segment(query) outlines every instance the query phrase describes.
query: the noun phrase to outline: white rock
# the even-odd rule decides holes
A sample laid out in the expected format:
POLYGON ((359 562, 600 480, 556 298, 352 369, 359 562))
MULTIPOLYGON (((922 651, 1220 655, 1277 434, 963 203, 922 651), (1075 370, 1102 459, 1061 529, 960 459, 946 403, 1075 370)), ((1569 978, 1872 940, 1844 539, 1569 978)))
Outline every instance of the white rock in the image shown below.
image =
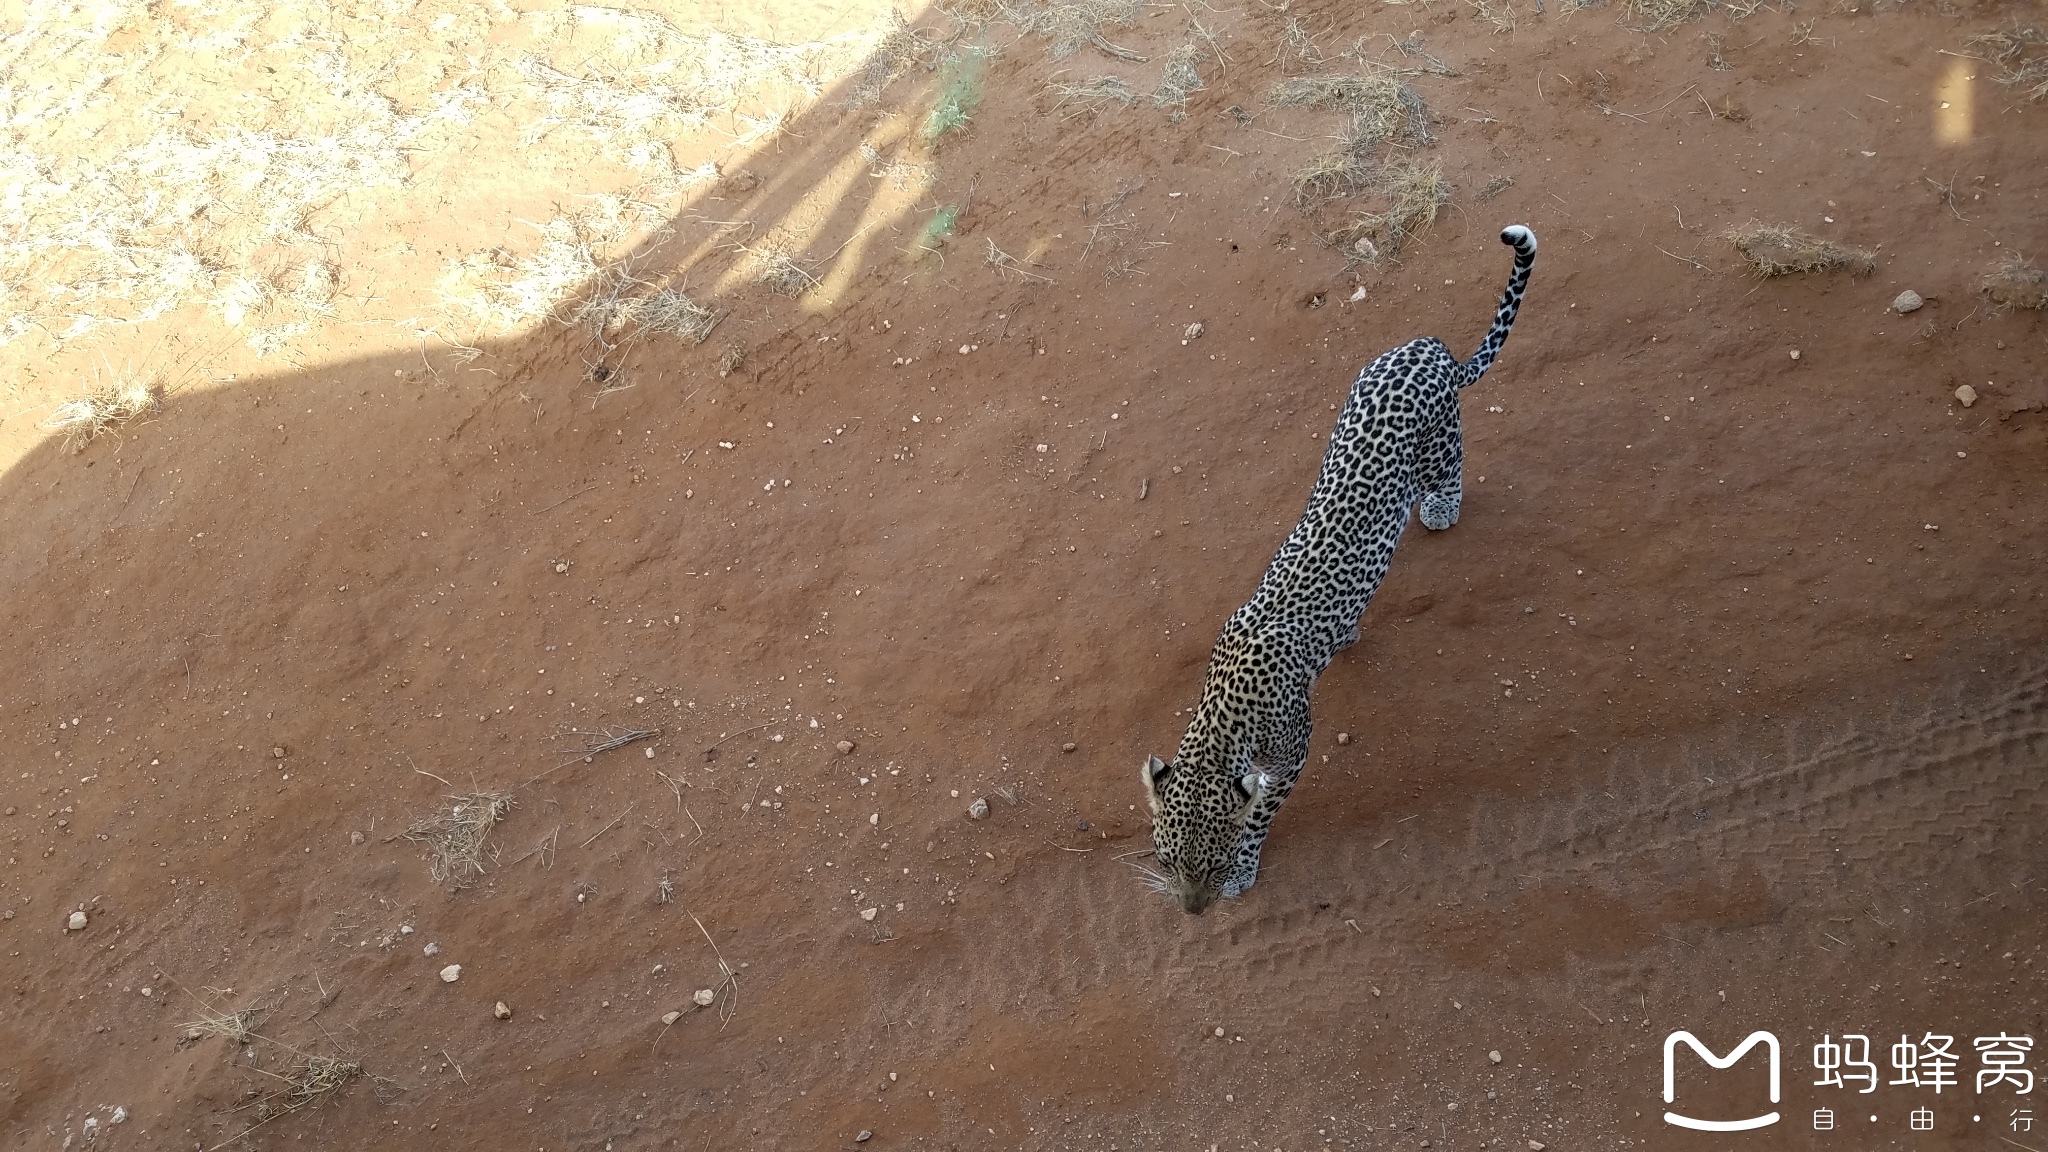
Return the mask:
POLYGON ((1790 350, 1790 359, 1796 361, 1801 358, 1801 352, 1797 349, 1790 350))
POLYGON ((1497 1050, 1493 1050, 1488 1052, 1488 1058, 1492 1063, 1497 1064, 1501 1063, 1503 1059, 1502 1054, 1497 1050))
POLYGON ((443 968, 440 972, 440 977, 443 982, 453 983, 460 979, 461 966, 457 964, 452 964, 443 968))
POLYGON ((850 754, 854 751, 856 746, 854 742, 849 740, 841 740, 836 745, 838 752, 843 755, 850 754))
POLYGON ((871 826, 878 826, 879 822, 879 813, 875 813, 870 816, 869 822, 871 826))
POLYGON ((1915 291, 1909 289, 1901 292, 1894 300, 1891 305, 1892 309, 1901 314, 1909 313, 1919 309, 1924 305, 1924 298, 1915 291))
POLYGON ((1528 1141, 1528 1147, 1531 1152, 1543 1152, 1546 1146, 1543 1142, 1532 1139, 1528 1141))
POLYGON ((975 798, 966 811, 971 820, 984 820, 989 814, 989 806, 986 798, 975 798))
POLYGON ((423 947, 423 955, 430 957, 437 955, 440 951, 438 944, 430 942, 423 947))
POLYGON ((1957 401, 1965 408, 1972 406, 1978 398, 1978 394, 1972 386, 1965 384, 1956 389, 1954 395, 1957 401))
POLYGON ((871 907, 860 911, 859 915, 862 920, 871 922, 875 919, 878 913, 879 909, 875 907, 871 907))
POLYGON ((1355 303, 1362 301, 1367 297, 1367 289, 1362 285, 1355 288, 1348 301, 1355 303))
POLYGON ((88 918, 82 910, 72 912, 69 916, 67 923, 67 930, 72 931, 82 930, 87 926, 88 918))
POLYGON ((661 1018, 664 1025, 673 1025, 681 1018, 682 1014, 680 1011, 671 1011, 664 1014, 661 1018))
POLYGON ((401 935, 412 935, 415 931, 414 927, 410 925, 402 925, 399 930, 401 935))
POLYGON ((124 1122, 128 1116, 125 1107, 116 1106, 109 1118, 109 1124, 119 1124, 124 1122))
POLYGON ((502 1001, 497 1001, 494 1005, 493 1014, 496 1019, 503 1020, 507 1020, 511 1018, 513 1013, 509 1006, 502 1001))
POLYGON ((692 1002, 701 1007, 708 1007, 716 1000, 716 993, 714 989, 707 988, 698 990, 692 994, 692 1002))

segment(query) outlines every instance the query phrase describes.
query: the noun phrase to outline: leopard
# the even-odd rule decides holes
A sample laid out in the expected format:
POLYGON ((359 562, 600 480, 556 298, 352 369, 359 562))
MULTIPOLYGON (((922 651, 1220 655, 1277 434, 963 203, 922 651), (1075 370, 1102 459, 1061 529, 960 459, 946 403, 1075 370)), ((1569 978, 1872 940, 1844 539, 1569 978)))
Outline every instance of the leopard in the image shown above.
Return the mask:
POLYGON ((1418 338, 1381 354, 1358 373, 1336 420, 1307 508, 1268 566, 1251 598, 1227 619, 1212 649, 1198 703, 1170 762, 1151 754, 1142 765, 1156 867, 1145 869, 1151 887, 1198 916, 1220 898, 1238 899, 1254 885, 1272 821, 1305 769, 1312 731, 1311 690, 1338 652, 1357 641, 1361 617, 1388 573, 1395 548, 1413 513, 1433 533, 1457 524, 1463 497, 1463 453, 1459 393, 1479 381, 1499 356, 1517 316, 1536 256, 1537 236, 1524 224, 1503 229, 1499 239, 1514 250, 1511 273, 1485 338, 1473 356, 1462 363, 1435 337, 1418 338))

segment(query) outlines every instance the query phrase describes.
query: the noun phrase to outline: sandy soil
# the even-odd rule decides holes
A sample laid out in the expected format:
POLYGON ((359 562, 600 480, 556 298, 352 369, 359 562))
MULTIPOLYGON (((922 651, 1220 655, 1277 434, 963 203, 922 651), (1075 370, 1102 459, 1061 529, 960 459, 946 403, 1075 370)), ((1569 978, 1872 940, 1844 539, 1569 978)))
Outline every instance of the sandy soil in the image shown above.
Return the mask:
MULTIPOLYGON (((1049 58, 1046 40, 996 22, 970 125, 920 153, 936 182, 906 192, 858 155, 862 141, 905 141, 947 74, 912 68, 877 106, 847 109, 842 78, 774 139, 677 203, 673 236, 637 254, 727 312, 701 347, 658 336, 609 349, 580 326, 370 352, 333 329, 281 362, 172 321, 57 351, 18 346, 0 527, 6 662, 0 1120, 6 1148, 80 1147, 244 1147, 835 1148, 1161 1149, 2003 1148, 2048 1146, 2048 1112, 2003 1084, 1975 1092, 1975 1036, 2045 1036, 2042 868, 2048 849, 2048 607, 2048 322, 1988 306, 1976 283, 2004 251, 2044 251, 2045 110, 1997 84, 1967 38, 2039 11, 2016 3, 1765 9, 1638 33, 1612 8, 1559 11, 1500 29, 1466 5, 1156 8, 1106 39, 1148 59, 1049 58), (1319 684, 1312 761, 1246 898, 1194 919, 1142 890, 1141 758, 1173 748, 1214 637, 1302 506, 1334 407, 1359 364, 1413 335, 1476 346, 1509 265, 1496 230, 1530 223, 1544 245, 1514 339, 1465 407, 1469 479, 1462 523, 1440 536, 1411 529, 1361 633, 1319 684), (1264 104, 1281 75, 1426 64, 1390 46, 1410 34, 1452 74, 1414 74, 1453 199, 1398 259, 1363 265, 1317 241, 1370 199, 1297 210, 1289 177, 1341 129, 1339 113, 1264 104), (1784 1042, 1783 1122, 1744 1137, 1687 1134, 1662 1122, 1661 1044, 1681 1028, 1722 1052, 1757 1028, 1784 1042), (156 416, 74 451, 33 427, 99 363, 153 354, 187 383, 156 416), (1812 1046, 1848 1032, 1872 1036, 1879 1070, 1898 1035, 1954 1034, 1962 1087, 1815 1087, 1812 1046), (1719 234, 1757 218, 1877 251, 1876 272, 1754 280, 1719 234), (1141 101, 1068 116, 1044 85, 1114 72, 1148 94, 1197 13, 1222 50, 1180 112, 1141 101), (437 883, 407 827, 477 790, 513 796, 474 884, 437 883), (747 251, 784 234, 819 284, 794 302, 745 281, 747 251), (295 1111, 280 1093, 308 1054, 359 1061, 363 1077, 295 1111), (248 1044, 188 1033, 188 1021, 263 1005, 248 1044), (942 204, 958 208, 952 237, 921 254, 919 230, 942 204), (579 732, 659 731, 584 759, 579 732), (1298 16, 1324 63, 1278 50, 1298 16), (1886 308, 1907 287, 1929 303, 1906 317, 1886 308)), ((456 202, 386 225, 434 263, 389 259, 376 295, 421 290, 486 227, 456 202)), ((1692 1115, 1744 1115, 1764 1081, 1753 1065, 1681 1089, 1692 1115)), ((545 206, 517 154, 459 162, 545 206)))

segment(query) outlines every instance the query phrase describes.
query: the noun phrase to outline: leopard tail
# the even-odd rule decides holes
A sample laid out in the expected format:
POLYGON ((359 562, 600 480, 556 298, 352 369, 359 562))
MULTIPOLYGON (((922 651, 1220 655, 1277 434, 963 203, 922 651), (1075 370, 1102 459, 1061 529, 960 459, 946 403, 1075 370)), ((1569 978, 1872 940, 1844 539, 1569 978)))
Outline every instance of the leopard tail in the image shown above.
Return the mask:
POLYGON ((1515 249, 1513 268, 1490 329, 1477 351, 1463 366, 1463 376, 1458 387, 1468 387, 1478 381, 1493 363, 1506 341, 1520 307, 1537 251, 1537 240, 1533 232, 1525 225, 1511 225, 1501 232, 1501 241, 1515 249))

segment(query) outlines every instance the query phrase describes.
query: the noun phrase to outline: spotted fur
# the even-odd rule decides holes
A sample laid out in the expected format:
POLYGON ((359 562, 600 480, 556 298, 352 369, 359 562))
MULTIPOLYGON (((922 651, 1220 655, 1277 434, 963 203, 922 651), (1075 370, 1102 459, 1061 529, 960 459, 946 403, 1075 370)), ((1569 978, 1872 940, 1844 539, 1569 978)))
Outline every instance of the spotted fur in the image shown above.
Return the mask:
POLYGON ((1202 913, 1218 896, 1235 898, 1253 885, 1271 822, 1305 767, 1311 732, 1310 692, 1336 652, 1357 640, 1359 620, 1388 570, 1395 547, 1414 507, 1430 530, 1446 530, 1458 520, 1462 491, 1462 445, 1457 394, 1485 374, 1510 333, 1538 250, 1534 233, 1519 224, 1503 230, 1501 241, 1515 249, 1513 269, 1489 331, 1473 358, 1461 364, 1437 338, 1418 339, 1382 354, 1359 374, 1342 408, 1306 511, 1266 571, 1253 597, 1229 618, 1214 646, 1199 704, 1170 764, 1150 756, 1142 773, 1153 819, 1158 885, 1190 913, 1202 913))

